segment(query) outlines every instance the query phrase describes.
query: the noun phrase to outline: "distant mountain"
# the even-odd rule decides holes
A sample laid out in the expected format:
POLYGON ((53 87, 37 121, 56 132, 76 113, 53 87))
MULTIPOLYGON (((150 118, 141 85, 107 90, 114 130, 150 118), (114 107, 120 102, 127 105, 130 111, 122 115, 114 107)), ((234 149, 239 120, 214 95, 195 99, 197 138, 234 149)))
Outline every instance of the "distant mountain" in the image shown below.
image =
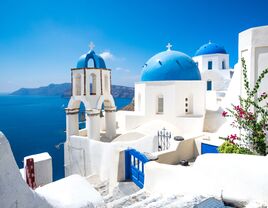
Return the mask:
MULTIPOLYGON (((11 93, 11 95, 30 95, 49 96, 59 96, 70 97, 71 95, 71 84, 69 83, 64 83, 62 84, 50 84, 50 85, 37 88, 22 88, 18 90, 11 93)), ((129 87, 116 85, 112 85, 112 94, 114 97, 115 98, 133 98, 134 96, 134 89, 133 87, 129 87)))

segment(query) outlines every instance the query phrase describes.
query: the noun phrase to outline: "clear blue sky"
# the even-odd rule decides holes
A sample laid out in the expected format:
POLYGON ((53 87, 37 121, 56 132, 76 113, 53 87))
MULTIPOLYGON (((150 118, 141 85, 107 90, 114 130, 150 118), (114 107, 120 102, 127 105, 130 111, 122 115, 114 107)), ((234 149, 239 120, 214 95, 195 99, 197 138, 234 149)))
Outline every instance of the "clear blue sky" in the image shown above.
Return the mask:
POLYGON ((75 67, 79 56, 88 51, 89 42, 93 41, 96 46, 94 52, 99 53, 106 52, 107 59, 106 64, 112 71, 112 83, 131 86, 134 82, 138 81, 142 65, 153 55, 164 50, 167 43, 171 42, 174 50, 178 50, 192 56, 199 47, 210 40, 223 45, 230 54, 230 59, 232 67, 237 61, 238 33, 248 28, 263 25, 268 25, 268 0, 188 0, 167 0, 163 1, 151 0, 124 0, 120 1, 86 0, 66 1, 47 0, 39 1, 35 0, 11 1, 1 1, 0 8, 0 92, 9 92, 22 87, 34 87, 46 85, 50 83, 61 83, 70 81, 70 68, 75 67))

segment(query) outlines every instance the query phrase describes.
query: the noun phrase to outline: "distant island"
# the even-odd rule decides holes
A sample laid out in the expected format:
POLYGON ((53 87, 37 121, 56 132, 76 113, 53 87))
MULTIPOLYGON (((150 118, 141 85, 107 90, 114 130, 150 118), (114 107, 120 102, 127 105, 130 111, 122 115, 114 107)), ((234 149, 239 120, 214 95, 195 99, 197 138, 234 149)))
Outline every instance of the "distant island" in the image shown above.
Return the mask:
MULTIPOLYGON (((57 96, 70 97, 71 95, 71 84, 69 83, 64 83, 62 84, 50 84, 47 86, 45 86, 37 88, 21 88, 11 93, 10 95, 30 95, 49 96, 57 96)), ((114 98, 133 98, 134 96, 134 89, 133 87, 129 87, 117 85, 112 85, 112 94, 114 98)))

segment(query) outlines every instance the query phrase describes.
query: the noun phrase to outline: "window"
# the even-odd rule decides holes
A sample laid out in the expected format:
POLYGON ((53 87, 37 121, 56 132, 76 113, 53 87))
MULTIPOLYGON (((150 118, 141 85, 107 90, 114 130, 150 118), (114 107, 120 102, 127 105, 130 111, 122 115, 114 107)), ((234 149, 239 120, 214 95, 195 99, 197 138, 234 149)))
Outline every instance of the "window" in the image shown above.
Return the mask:
POLYGON ((207 82, 207 91, 211 91, 212 89, 212 82, 213 81, 209 80, 207 82))
POLYGON ((225 62, 226 61, 222 61, 222 69, 226 69, 225 62))
POLYGON ((75 74, 74 83, 74 93, 75 91, 74 95, 80 96, 81 94, 81 87, 82 89, 81 84, 81 76, 82 75, 78 74, 76 76, 75 74))
POLYGON ((96 75, 95 74, 91 74, 90 77, 90 95, 96 95, 96 75))
POLYGON ((185 113, 188 114, 189 112, 189 102, 188 104, 189 99, 187 98, 185 98, 185 113))
POLYGON ((108 77, 106 74, 104 77, 104 89, 106 93, 107 93, 109 89, 108 88, 108 77))
POLYGON ((159 114, 163 114, 164 110, 164 100, 163 96, 158 96, 157 103, 157 113, 159 114))
POLYGON ((212 70, 212 61, 208 61, 208 70, 212 70))

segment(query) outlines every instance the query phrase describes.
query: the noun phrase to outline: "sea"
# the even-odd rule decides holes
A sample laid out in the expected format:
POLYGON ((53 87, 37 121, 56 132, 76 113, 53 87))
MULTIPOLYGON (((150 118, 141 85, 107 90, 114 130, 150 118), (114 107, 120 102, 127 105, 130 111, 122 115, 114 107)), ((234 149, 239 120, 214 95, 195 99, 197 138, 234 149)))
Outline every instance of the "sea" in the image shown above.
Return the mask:
MULTIPOLYGON (((9 141, 16 161, 19 168, 23 168, 23 158, 29 155, 47 152, 51 155, 53 166, 53 179, 54 181, 64 177, 64 154, 63 145, 58 145, 64 143, 66 138, 65 132, 66 122, 65 108, 66 108, 68 104, 69 98, 66 98, 58 96, 17 96, 2 94, 0 94, 0 129, 5 135, 9 141)), ((132 99, 128 98, 115 98, 115 102, 118 110, 122 108, 130 103, 132 99)))

